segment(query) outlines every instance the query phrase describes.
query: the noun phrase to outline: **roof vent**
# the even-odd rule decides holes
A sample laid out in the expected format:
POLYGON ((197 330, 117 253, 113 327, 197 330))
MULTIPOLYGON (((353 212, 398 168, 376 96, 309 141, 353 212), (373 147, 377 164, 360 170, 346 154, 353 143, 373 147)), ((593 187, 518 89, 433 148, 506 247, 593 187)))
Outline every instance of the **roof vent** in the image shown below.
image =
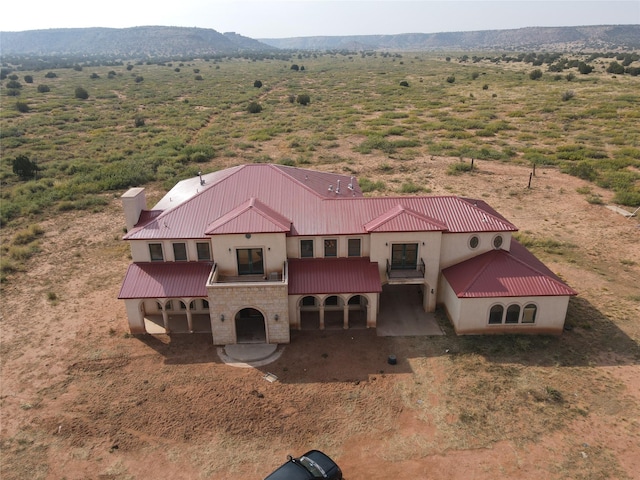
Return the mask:
POLYGON ((330 184, 328 188, 328 191, 331 192, 333 191, 333 184, 330 184))
POLYGON ((202 173, 200 170, 198 173, 200 181, 200 185, 204 185, 205 183, 205 182, 202 177, 202 173))
POLYGON ((354 178, 352 175, 350 178, 350 183, 348 184, 348 188, 349 190, 353 190, 354 188, 354 183, 353 185, 354 179, 354 178))
POLYGON ((337 187, 335 193, 338 194, 340 193, 340 186, 341 182, 339 179, 337 182, 337 187))

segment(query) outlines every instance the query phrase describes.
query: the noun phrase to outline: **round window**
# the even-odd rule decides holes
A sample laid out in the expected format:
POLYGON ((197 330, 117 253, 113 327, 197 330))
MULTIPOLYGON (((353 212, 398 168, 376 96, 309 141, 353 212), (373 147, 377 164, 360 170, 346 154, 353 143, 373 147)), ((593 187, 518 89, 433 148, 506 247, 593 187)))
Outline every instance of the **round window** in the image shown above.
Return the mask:
POLYGON ((479 244, 479 237, 475 235, 470 238, 469 243, 470 248, 473 249, 477 248, 479 244))
POLYGON ((503 239, 501 235, 497 235, 493 240, 493 245, 495 249, 499 249, 502 245, 503 241, 503 239))

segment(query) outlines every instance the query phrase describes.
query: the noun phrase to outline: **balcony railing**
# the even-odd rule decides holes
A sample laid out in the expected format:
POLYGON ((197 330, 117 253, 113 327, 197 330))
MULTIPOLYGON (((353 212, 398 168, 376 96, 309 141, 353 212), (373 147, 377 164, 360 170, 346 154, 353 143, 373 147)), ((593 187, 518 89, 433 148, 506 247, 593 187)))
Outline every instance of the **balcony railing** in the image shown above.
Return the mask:
POLYGON ((232 283, 288 283, 288 263, 284 262, 283 267, 281 271, 272 271, 264 274, 254 275, 224 275, 220 273, 217 263, 214 263, 209 279, 209 284, 232 283))
POLYGON ((398 279, 396 280, 405 279, 420 279, 424 278, 426 269, 424 260, 421 257, 418 263, 415 268, 409 267, 394 267, 387 258, 386 263, 386 271, 388 279, 398 279))

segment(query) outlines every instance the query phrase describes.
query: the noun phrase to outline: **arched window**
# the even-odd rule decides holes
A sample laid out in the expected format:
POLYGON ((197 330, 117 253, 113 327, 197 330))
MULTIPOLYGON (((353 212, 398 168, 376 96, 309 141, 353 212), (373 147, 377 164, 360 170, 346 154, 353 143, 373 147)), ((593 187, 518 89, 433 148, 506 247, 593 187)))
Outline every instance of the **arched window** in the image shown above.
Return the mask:
POLYGON ((505 323, 510 324, 516 324, 519 322, 520 312, 520 306, 516 304, 511 304, 507 309, 506 318, 505 323))
POLYGON ((495 305, 491 307, 489 314, 489 324, 501 324, 504 310, 504 307, 501 305, 495 305))
POLYGON ((537 312, 537 306, 534 304, 527 304, 523 309, 522 323, 535 323, 536 316, 537 312))

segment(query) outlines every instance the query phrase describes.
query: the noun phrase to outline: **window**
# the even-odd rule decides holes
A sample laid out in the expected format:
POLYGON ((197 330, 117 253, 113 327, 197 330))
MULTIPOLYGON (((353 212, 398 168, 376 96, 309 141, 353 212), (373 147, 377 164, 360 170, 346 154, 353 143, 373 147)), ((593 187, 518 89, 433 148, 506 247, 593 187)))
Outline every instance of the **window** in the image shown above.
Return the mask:
POLYGON ((476 235, 474 235, 470 237, 469 242, 469 247, 472 249, 476 249, 479 245, 479 237, 476 235))
POLYGON ((196 308, 196 301, 194 300, 189 303, 189 309, 191 310, 195 310, 196 308))
POLYGON ((202 303, 202 309, 205 310, 209 310, 209 304, 208 300, 204 300, 203 298, 202 303))
POLYGON ((418 243, 413 243, 411 244, 392 244, 392 254, 391 269, 415 269, 417 266, 417 261, 418 243))
POLYGON ((300 257, 303 258, 313 258, 314 255, 313 250, 314 241, 312 240, 306 239, 308 240, 301 240, 300 243, 300 257))
POLYGON ((302 301, 301 305, 304 306, 314 306, 316 305, 316 301, 315 297, 311 296, 307 296, 303 298, 302 301))
POLYGON ((351 257, 357 257, 361 256, 361 240, 358 238, 351 238, 353 239, 348 239, 348 256, 351 257))
POLYGON ((495 305, 491 307, 489 315, 489 324, 501 324, 503 315, 504 309, 502 305, 495 305))
POLYGON ((238 275, 260 275, 264 273, 263 260, 263 253, 261 248, 251 248, 247 249, 238 249, 237 253, 238 275))
POLYGON ((505 323, 510 324, 515 324, 519 323, 520 310, 520 306, 516 304, 511 304, 507 309, 506 318, 505 323))
POLYGON ((165 306, 165 310, 173 310, 173 304, 171 300, 170 300, 166 302, 165 306))
POLYGON ((184 243, 174 243, 173 246, 174 256, 174 260, 177 261, 187 261, 187 255, 186 244, 184 243))
POLYGON ((327 257, 337 257, 337 240, 335 239, 325 239, 324 242, 324 256, 327 257))
POLYGON ((211 260, 210 245, 208 242, 199 242, 195 245, 197 245, 197 250, 198 260, 201 261, 207 261, 211 260))
POLYGON ((179 304, 180 310, 185 310, 187 309, 186 305, 183 301, 179 301, 179 304))
POLYGON ((495 249, 499 249, 502 245, 503 243, 503 239, 501 235, 498 235, 494 237, 493 241, 493 245, 495 249))
POLYGON ((151 243, 153 244, 149 244, 149 248, 150 256, 151 261, 164 261, 163 253, 162 244, 158 243, 151 243))
POLYGON ((327 306, 337 306, 338 304, 338 297, 336 296, 331 296, 326 298, 324 304, 327 306))
POLYGON ((522 323, 535 323, 536 313, 537 315, 537 309, 536 305, 532 304, 527 304, 523 309, 522 323))

